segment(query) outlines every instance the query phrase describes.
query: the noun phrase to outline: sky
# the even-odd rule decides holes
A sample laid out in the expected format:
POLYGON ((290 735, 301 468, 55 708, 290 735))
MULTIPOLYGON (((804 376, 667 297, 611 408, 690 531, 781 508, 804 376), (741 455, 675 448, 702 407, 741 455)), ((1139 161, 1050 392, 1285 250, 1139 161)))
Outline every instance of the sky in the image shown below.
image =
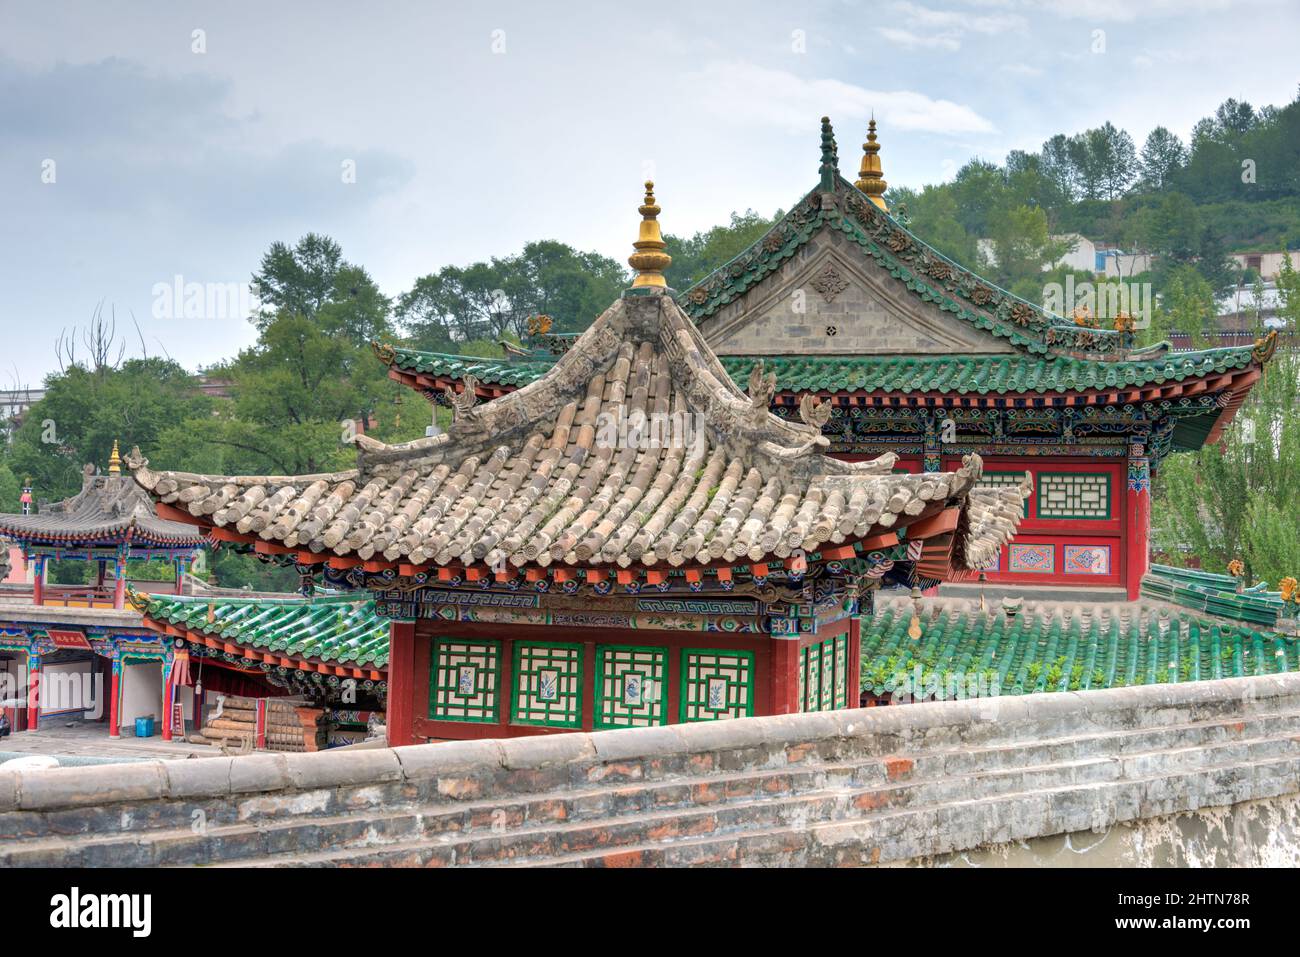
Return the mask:
POLYGON ((192 371, 233 355, 256 339, 239 294, 270 244, 325 232, 392 297, 440 267, 515 253, 530 239, 555 239, 624 260, 635 236, 641 182, 654 178, 665 231, 684 235, 726 221, 732 211, 786 209, 816 182, 821 115, 835 122, 843 172, 852 179, 869 116, 877 117, 886 181, 914 187, 947 179, 973 155, 1000 162, 1011 149, 1037 150, 1045 139, 1112 121, 1141 141, 1158 124, 1186 137, 1194 123, 1231 95, 1257 105, 1289 103, 1300 81, 1294 50, 1300 35, 1300 4, 1293 0, 849 0, 621 3, 281 0, 270 2, 162 0, 0 0, 0 389, 39 384, 57 367, 55 343, 63 330, 84 329, 98 306, 113 316, 131 354, 169 355, 192 371))

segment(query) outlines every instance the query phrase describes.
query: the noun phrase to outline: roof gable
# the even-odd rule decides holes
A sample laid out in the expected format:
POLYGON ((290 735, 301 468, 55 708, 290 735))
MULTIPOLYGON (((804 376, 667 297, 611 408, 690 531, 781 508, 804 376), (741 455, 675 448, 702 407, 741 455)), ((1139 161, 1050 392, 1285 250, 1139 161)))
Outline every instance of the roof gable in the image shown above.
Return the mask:
POLYGON ((1079 356, 1115 358, 1127 351, 1120 332, 1081 326, 1015 296, 939 253, 878 207, 856 187, 836 174, 830 192, 820 186, 807 194, 761 238, 736 257, 680 294, 679 301, 712 343, 712 328, 731 328, 736 314, 746 311, 787 264, 819 236, 834 234, 852 251, 862 269, 879 277, 872 285, 888 294, 900 309, 915 305, 960 321, 992 341, 1001 340, 1019 350, 1040 354, 1063 353, 1079 356))

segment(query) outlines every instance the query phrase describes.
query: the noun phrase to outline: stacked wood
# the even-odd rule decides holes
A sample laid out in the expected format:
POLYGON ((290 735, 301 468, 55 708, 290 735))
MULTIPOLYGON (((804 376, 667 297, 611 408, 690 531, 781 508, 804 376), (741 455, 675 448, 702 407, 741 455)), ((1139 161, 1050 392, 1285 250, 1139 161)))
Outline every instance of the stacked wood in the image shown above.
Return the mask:
POLYGON ((226 695, 220 714, 207 722, 202 730, 202 737, 209 743, 242 751, 252 750, 258 744, 257 721, 259 701, 265 701, 265 722, 262 744, 264 750, 287 752, 317 751, 325 747, 327 731, 323 721, 324 710, 306 706, 306 699, 299 697, 257 699, 243 696, 226 695))

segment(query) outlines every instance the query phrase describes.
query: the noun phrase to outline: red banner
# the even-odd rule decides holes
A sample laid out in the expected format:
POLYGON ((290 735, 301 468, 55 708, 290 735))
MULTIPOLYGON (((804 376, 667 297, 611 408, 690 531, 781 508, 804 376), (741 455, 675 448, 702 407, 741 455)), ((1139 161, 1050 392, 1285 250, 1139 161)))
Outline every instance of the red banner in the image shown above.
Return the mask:
POLYGON ((77 648, 90 650, 92 646, 83 632, 75 630, 57 630, 49 629, 47 634, 57 648, 77 648))

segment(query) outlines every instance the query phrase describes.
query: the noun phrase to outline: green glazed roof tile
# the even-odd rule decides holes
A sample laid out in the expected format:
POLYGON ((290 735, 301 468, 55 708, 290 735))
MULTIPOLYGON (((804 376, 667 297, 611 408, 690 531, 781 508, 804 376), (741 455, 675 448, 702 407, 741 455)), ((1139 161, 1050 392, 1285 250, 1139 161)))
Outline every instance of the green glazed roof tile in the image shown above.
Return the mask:
POLYGON ((316 597, 312 599, 220 598, 135 594, 132 600, 146 617, 253 649, 345 665, 382 669, 386 668, 389 649, 389 623, 375 613, 375 602, 345 595, 316 597))
POLYGON ((1284 607, 1280 593, 1268 591, 1266 584, 1260 583, 1237 592, 1237 581, 1229 576, 1154 564, 1141 583, 1141 593, 1144 598, 1156 599, 1228 619, 1274 628, 1284 607))
POLYGON ((921 636, 916 641, 907 636, 913 613, 911 601, 889 602, 862 628, 862 690, 875 695, 890 695, 906 680, 914 685, 920 668, 920 686, 946 698, 971 695, 972 687, 981 696, 1092 689, 1282 673, 1300 668, 1300 641, 1232 621, 1219 621, 1154 605, 1133 603, 1117 606, 1032 604, 1010 618, 999 606, 982 613, 962 601, 924 601, 920 616, 921 636))
MULTIPOLYGON (((757 360, 777 375, 777 390, 827 392, 876 391, 891 393, 937 392, 963 394, 1050 393, 1159 385, 1244 368, 1253 362, 1251 346, 1159 355, 1125 360, 1106 360, 1021 354, 942 356, 721 356, 721 362, 731 377, 742 387, 757 360)), ((552 363, 547 360, 487 360, 399 349, 393 365, 399 369, 459 379, 470 373, 483 383, 519 387, 540 378, 552 363)))

